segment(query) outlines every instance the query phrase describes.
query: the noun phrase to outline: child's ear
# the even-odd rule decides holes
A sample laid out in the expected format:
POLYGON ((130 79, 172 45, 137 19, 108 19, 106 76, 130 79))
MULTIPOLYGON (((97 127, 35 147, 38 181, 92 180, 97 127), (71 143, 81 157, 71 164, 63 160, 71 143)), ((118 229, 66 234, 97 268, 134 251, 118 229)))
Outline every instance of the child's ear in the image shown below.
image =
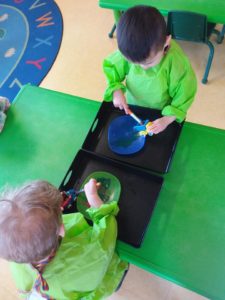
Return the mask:
POLYGON ((171 40, 171 35, 167 35, 166 37, 166 41, 164 47, 167 46, 167 48, 170 44, 171 40))
POLYGON ((164 45, 164 53, 166 53, 170 45, 171 39, 171 35, 167 35, 165 44, 164 45))
POLYGON ((61 224, 60 228, 59 229, 58 235, 62 237, 62 239, 65 235, 65 229, 64 224, 61 224))

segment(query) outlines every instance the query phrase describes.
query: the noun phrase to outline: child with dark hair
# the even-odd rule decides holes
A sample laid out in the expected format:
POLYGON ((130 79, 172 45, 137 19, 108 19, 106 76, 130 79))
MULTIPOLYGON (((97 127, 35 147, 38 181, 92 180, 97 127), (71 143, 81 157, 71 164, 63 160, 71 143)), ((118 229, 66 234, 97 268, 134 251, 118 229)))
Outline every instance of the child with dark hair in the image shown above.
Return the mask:
POLYGON ((174 121, 181 122, 185 119, 187 111, 194 99, 196 93, 197 85, 195 74, 187 57, 176 43, 171 40, 171 36, 166 33, 166 24, 164 18, 156 8, 148 6, 136 6, 129 9, 122 14, 117 26, 117 40, 119 49, 103 61, 103 69, 106 76, 108 85, 104 97, 105 102, 113 100, 114 106, 128 113, 129 108, 129 104, 161 110, 162 117, 153 121, 146 130, 154 134, 157 134, 165 129, 168 125, 174 121))
POLYGON ((93 227, 88 224, 82 214, 74 213, 62 215, 61 207, 63 198, 59 190, 46 181, 34 181, 19 188, 3 192, 0 196, 0 257, 12 262, 11 264, 12 272, 21 296, 30 300, 41 299, 74 300, 78 299, 89 300, 96 300, 103 299, 113 293, 119 285, 127 269, 127 263, 123 262, 115 252, 115 248, 117 233, 117 226, 115 216, 119 211, 115 201, 104 205, 97 192, 97 182, 92 178, 84 187, 86 196, 90 206, 88 212, 93 222, 93 227))

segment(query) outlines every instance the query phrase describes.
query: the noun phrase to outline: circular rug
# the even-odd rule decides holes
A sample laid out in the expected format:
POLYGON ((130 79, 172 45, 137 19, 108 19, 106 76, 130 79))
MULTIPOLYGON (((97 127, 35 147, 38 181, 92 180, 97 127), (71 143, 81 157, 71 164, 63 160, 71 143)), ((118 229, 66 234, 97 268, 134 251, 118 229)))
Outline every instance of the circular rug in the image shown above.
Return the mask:
POLYGON ((50 69, 55 60, 61 44, 63 28, 63 23, 61 13, 56 3, 52 0, 12 0, 4 1, 0 0, 0 63, 1 67, 0 76, 0 96, 6 96, 12 102, 22 86, 29 83, 33 85, 39 85, 50 69))

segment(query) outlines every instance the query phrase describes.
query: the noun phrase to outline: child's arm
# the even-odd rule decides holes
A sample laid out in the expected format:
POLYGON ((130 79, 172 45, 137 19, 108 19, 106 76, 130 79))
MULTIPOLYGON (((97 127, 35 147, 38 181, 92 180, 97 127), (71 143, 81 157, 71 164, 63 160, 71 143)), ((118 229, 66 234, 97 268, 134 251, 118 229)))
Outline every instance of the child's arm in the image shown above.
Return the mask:
POLYGON ((96 208, 100 207, 103 203, 99 196, 98 197, 97 188, 97 181, 94 179, 90 179, 88 183, 85 184, 84 188, 87 199, 90 206, 96 208))
POLYGON ((104 58, 103 65, 103 70, 107 80, 107 87, 104 96, 104 100, 107 101, 111 101, 113 100, 114 105, 119 108, 124 109, 127 113, 127 107, 126 100, 124 94, 126 90, 125 84, 122 82, 124 81, 129 70, 129 64, 127 60, 125 60, 125 59, 119 51, 116 51, 105 59, 104 58))
POLYGON ((185 119, 187 111, 191 105, 194 99, 196 93, 197 87, 196 77, 188 60, 181 62, 180 64, 180 68, 175 69, 177 65, 174 63, 175 66, 171 69, 170 80, 169 93, 172 99, 171 103, 167 105, 163 108, 162 113, 163 117, 157 119, 153 121, 151 125, 147 127, 148 132, 155 134, 159 133, 166 129, 169 124, 176 120, 177 122, 181 123, 185 119))
POLYGON ((179 55, 175 56, 172 62, 170 71, 168 75, 169 89, 169 94, 171 98, 171 102, 163 108, 162 113, 163 116, 174 116, 177 122, 181 123, 185 118, 188 110, 194 100, 195 95, 197 90, 197 81, 196 77, 189 60, 184 54, 179 52, 179 55))
POLYGON ((90 179, 88 183, 85 184, 84 188, 87 199, 89 204, 90 204, 90 208, 87 211, 89 214, 91 218, 94 223, 97 222, 97 223, 103 218, 109 216, 116 216, 119 210, 116 201, 113 201, 109 203, 105 204, 104 203, 99 196, 97 192, 99 186, 96 180, 94 179, 90 179))
POLYGON ((116 90, 115 92, 114 90, 113 97, 113 101, 114 107, 119 108, 121 110, 125 109, 124 110, 127 115, 128 114, 129 108, 128 103, 127 105, 126 99, 122 91, 123 90, 116 90))

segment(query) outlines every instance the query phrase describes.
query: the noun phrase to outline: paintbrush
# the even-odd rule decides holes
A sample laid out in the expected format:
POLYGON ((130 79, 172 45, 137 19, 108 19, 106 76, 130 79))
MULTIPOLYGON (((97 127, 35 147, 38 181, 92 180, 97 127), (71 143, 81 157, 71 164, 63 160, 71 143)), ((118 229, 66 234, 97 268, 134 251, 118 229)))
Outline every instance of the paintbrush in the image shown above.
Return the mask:
POLYGON ((129 109, 128 110, 128 114, 137 122, 141 125, 143 125, 143 121, 139 118, 129 109))
POLYGON ((139 131, 138 134, 139 135, 147 136, 146 135, 152 136, 153 134, 152 132, 148 132, 146 128, 148 128, 146 127, 152 125, 152 122, 147 121, 149 120, 143 121, 139 118, 129 109, 128 112, 129 115, 137 122, 142 126, 134 126, 134 129, 138 131, 139 131))
MULTIPOLYGON (((75 202, 77 198, 77 196, 85 191, 83 187, 82 189, 78 190, 72 189, 68 190, 67 192, 63 191, 62 194, 64 198, 64 200, 62 206, 63 210, 65 208, 70 208, 73 202, 75 202)), ((101 183, 99 182, 98 183, 97 181, 96 186, 98 189, 101 185, 101 183)))
POLYGON ((64 200, 62 204, 62 208, 69 208, 76 199, 79 194, 83 192, 84 192, 84 188, 82 189, 81 189, 77 191, 73 189, 68 190, 70 191, 64 192, 63 191, 63 196, 65 200, 64 200))

